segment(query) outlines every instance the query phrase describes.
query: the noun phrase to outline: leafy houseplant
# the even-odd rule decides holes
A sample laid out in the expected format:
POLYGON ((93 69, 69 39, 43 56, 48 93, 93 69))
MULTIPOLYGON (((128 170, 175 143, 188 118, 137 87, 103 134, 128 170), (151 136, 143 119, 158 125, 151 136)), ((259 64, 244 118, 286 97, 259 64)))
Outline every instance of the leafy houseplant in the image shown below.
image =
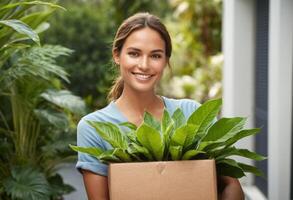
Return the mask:
POLYGON ((2 0, 0 4, 0 200, 14 199, 33 200, 41 199, 45 200, 50 199, 55 200, 74 190, 72 186, 64 183, 62 178, 57 172, 57 165, 71 159, 72 154, 67 144, 74 141, 74 122, 85 108, 84 101, 63 88, 63 81, 68 81, 68 73, 56 62, 59 57, 71 55, 72 50, 56 45, 41 45, 38 34, 48 28, 47 18, 57 9, 63 8, 55 4, 43 1, 21 0, 2 0))
POLYGON ((145 113, 143 123, 138 127, 128 122, 119 125, 129 127, 129 131, 123 133, 117 125, 107 122, 100 122, 88 121, 89 124, 96 129, 97 133, 106 141, 112 145, 113 149, 105 150, 95 147, 82 147, 70 145, 73 150, 90 154, 105 163, 118 162, 126 162, 174 160, 215 159, 217 171, 218 175, 223 175, 238 178, 245 176, 244 172, 250 172, 262 177, 262 172, 255 167, 234 160, 229 156, 240 156, 259 161, 266 158, 246 149, 238 149, 233 145, 242 138, 258 133, 260 129, 244 129, 246 118, 237 117, 233 118, 222 118, 217 121, 214 120, 220 109, 222 103, 221 99, 206 101, 201 107, 194 111, 188 119, 185 119, 183 112, 178 108, 171 116, 165 109, 161 123, 154 119, 149 113, 145 113))

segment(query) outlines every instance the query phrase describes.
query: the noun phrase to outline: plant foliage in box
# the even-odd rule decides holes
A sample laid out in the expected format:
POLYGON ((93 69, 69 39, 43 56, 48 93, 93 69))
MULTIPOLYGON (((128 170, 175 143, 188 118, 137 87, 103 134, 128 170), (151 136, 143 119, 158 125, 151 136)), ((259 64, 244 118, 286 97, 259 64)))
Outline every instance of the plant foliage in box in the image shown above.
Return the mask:
POLYGON ((174 160, 215 159, 217 171, 218 175, 223 175, 238 178, 245 176, 245 172, 249 172, 259 176, 264 175, 256 167, 235 161, 231 156, 239 156, 258 161, 264 160, 265 157, 246 149, 238 149, 233 145, 242 138, 253 135, 259 132, 260 128, 250 129, 244 129, 246 118, 239 117, 229 118, 222 118, 216 121, 215 119, 219 111, 222 104, 222 99, 211 100, 206 102, 196 110, 186 119, 182 111, 178 108, 171 116, 165 109, 162 121, 158 122, 153 116, 146 112, 143 123, 138 127, 131 123, 127 122, 118 125, 129 127, 127 133, 123 132, 119 126, 109 122, 104 122, 88 121, 89 124, 96 129, 97 133, 106 141, 112 145, 113 149, 105 150, 95 147, 82 147, 70 145, 73 150, 92 155, 104 163, 119 162, 163 161, 174 160))

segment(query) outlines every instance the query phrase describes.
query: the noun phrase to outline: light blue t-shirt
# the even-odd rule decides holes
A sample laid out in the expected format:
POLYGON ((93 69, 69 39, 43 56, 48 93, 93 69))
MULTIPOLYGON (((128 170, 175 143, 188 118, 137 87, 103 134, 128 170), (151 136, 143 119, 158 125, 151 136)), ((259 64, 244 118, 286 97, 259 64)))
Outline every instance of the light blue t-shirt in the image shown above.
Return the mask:
MULTIPOLYGON (((89 114, 83 117, 78 124, 77 131, 77 145, 85 147, 98 147, 105 150, 112 149, 111 145, 100 137, 94 128, 89 125, 86 121, 96 121, 109 122, 117 124, 128 121, 126 117, 121 112, 112 100, 106 107, 89 114)), ((80 169, 88 170, 99 175, 108 176, 108 166, 102 163, 94 157, 84 153, 78 152, 78 161, 75 168, 80 169)), ((165 97, 162 97, 164 102, 165 108, 171 116, 177 108, 181 108, 186 118, 187 118, 201 105, 193 100, 187 99, 173 99, 165 97)))

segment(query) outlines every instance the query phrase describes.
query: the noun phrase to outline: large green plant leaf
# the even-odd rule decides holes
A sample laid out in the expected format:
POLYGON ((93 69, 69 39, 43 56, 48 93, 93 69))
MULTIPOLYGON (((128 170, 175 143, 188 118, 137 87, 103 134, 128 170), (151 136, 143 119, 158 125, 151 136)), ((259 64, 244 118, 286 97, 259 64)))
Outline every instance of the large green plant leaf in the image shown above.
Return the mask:
POLYGON ((84 114, 86 109, 85 103, 84 102, 80 97, 73 95, 70 91, 64 90, 48 90, 40 95, 42 97, 48 101, 62 108, 68 109, 70 112, 78 114, 84 114))
POLYGON ((138 161, 145 160, 140 158, 140 154, 141 154, 145 157, 144 158, 150 161, 154 160, 153 156, 152 155, 148 150, 148 149, 144 147, 132 142, 133 143, 130 143, 128 148, 127 151, 132 155, 134 155, 134 157, 138 158, 138 161))
POLYGON ((146 112, 144 114, 144 123, 150 126, 151 127, 155 128, 158 132, 159 131, 161 130, 161 126, 160 122, 155 119, 150 113, 146 112))
POLYGON ((62 130, 64 130, 69 127, 69 122, 65 113, 61 112, 57 112, 53 110, 43 109, 35 109, 34 112, 37 116, 41 122, 42 124, 51 125, 62 130))
POLYGON ((191 145, 199 127, 200 126, 190 124, 186 124, 175 130, 174 133, 171 138, 170 145, 175 146, 180 146, 184 149, 190 145, 191 145))
POLYGON ((50 187, 44 175, 37 170, 34 169, 30 167, 14 167, 11 171, 11 177, 8 178, 4 180, 4 185, 5 191, 13 198, 11 199, 33 200, 49 200, 51 194, 50 187))
POLYGON ((113 154, 115 156, 121 160, 123 162, 131 162, 132 160, 132 158, 131 157, 125 149, 117 148, 115 148, 113 154))
POLYGON ((148 149, 150 153, 154 156, 156 160, 162 160, 164 151, 164 145, 163 138, 159 132, 154 128, 144 123, 137 129, 136 133, 138 141, 146 148, 148 149))
POLYGON ((193 150, 190 150, 186 151, 182 157, 182 160, 190 160, 196 156, 196 155, 200 154, 205 153, 204 151, 200 151, 192 149, 193 150))
POLYGON ((72 192, 76 190, 71 186, 67 184, 64 183, 62 178, 61 175, 57 174, 50 176, 48 180, 51 186, 52 192, 53 199, 54 198, 61 198, 59 197, 72 192))
POLYGON ((257 176, 263 177, 264 179, 264 175, 262 171, 261 171, 257 168, 253 166, 242 163, 238 163, 238 164, 243 170, 243 171, 252 173, 256 175, 257 176))
POLYGON ((203 141, 216 141, 220 139, 225 142, 228 138, 229 139, 239 132, 243 127, 246 121, 246 118, 236 117, 234 118, 223 118, 217 121, 209 130, 207 134, 202 140, 203 141))
POLYGON ((188 118, 187 123, 190 124, 198 125, 199 127, 197 135, 200 137, 202 137, 205 133, 206 131, 211 125, 215 119, 219 111, 222 104, 222 100, 221 99, 217 99, 215 100, 210 100, 206 102, 202 105, 196 110, 192 113, 190 117, 188 118))
MULTIPOLYGON (((0 20, 0 25, 8 27, 13 29, 19 33, 25 35, 31 39, 36 43, 39 45, 40 45, 40 40, 38 34, 33 30, 26 24, 19 20, 13 19, 9 20, 0 20)), ((2 36, 3 38, 3 35, 2 36)))
POLYGON ((127 149, 128 145, 126 137, 124 136, 120 130, 116 125, 109 122, 101 122, 91 121, 87 121, 91 126, 95 128, 97 132, 103 139, 111 144, 113 148, 116 148, 127 149))
POLYGON ((170 146, 169 149, 169 151, 171 155, 172 160, 180 160, 182 155, 182 146, 170 146))
POLYGON ((224 176, 228 176, 236 178, 240 178, 244 176, 245 176, 243 169, 241 168, 235 160, 229 159, 225 159, 216 162, 217 174, 218 175, 224 176))
POLYGON ((122 122, 124 123, 119 123, 120 126, 124 126, 129 128, 130 129, 135 131, 137 128, 138 127, 134 124, 130 122, 122 122))
POLYGON ((77 146, 69 144, 69 147, 75 151, 78 152, 86 153, 90 155, 95 157, 99 157, 104 151, 104 150, 97 147, 85 147, 77 146))
POLYGON ((265 157, 260 155, 254 152, 250 151, 246 149, 238 149, 234 147, 229 147, 231 148, 226 148, 222 150, 217 152, 216 155, 215 154, 217 160, 223 159, 230 156, 239 156, 247 158, 258 161, 261 161, 267 158, 265 157))
POLYGON ((254 135, 260 132, 260 128, 253 128, 255 129, 250 129, 242 130, 239 132, 234 136, 225 142, 225 146, 227 146, 227 147, 232 145, 234 144, 241 139, 245 137, 254 135))
POLYGON ((172 116, 172 118, 174 122, 174 129, 176 129, 184 125, 185 125, 186 121, 184 114, 180 108, 177 108, 174 112, 172 116))

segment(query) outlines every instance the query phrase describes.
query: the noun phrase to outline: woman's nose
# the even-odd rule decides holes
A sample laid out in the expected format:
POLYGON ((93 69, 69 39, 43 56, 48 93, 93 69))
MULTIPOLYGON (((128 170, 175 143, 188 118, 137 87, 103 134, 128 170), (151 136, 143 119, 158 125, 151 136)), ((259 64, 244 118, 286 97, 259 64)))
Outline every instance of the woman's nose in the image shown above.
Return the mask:
POLYGON ((148 69, 148 58, 147 57, 143 57, 140 61, 139 65, 138 63, 138 68, 145 71, 146 70, 148 69))

